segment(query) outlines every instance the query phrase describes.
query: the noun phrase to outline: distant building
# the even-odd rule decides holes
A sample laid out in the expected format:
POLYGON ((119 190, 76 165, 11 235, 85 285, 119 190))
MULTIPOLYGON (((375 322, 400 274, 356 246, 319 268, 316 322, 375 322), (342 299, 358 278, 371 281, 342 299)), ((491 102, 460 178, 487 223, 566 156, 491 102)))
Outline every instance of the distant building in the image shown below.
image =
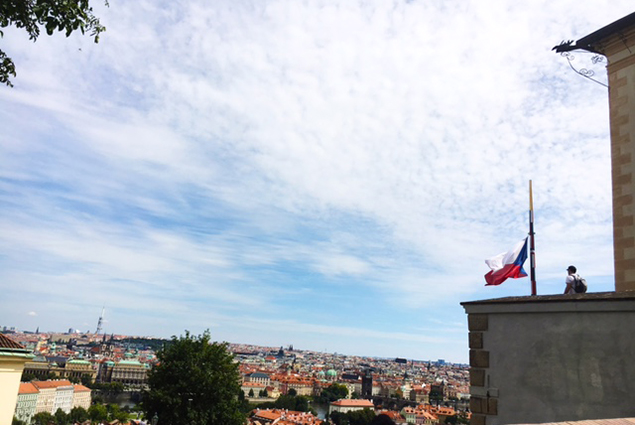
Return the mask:
POLYGON ((38 378, 45 379, 49 372, 51 368, 48 362, 45 357, 39 356, 25 363, 23 372, 26 374, 30 374, 34 375, 38 378))
POLYGON ((69 413, 72 407, 73 393, 73 386, 69 380, 48 380, 46 381, 32 381, 31 383, 38 389, 39 393, 36 408, 36 413, 47 412, 52 414, 60 408, 67 413, 69 413))
POLYGON ((373 392, 373 380, 371 372, 369 368, 368 371, 367 369, 362 377, 362 397, 371 397, 373 392))
POLYGON ((297 424, 302 425, 322 425, 324 422, 311 413, 296 411, 292 411, 284 409, 255 409, 249 419, 249 423, 254 425, 258 424, 262 425, 277 424, 293 425, 297 424))
POLYGON ((429 403, 429 390, 423 385, 415 385, 410 389, 409 396, 409 400, 417 402, 423 404, 429 403))
POLYGON ((74 389, 72 407, 81 407, 87 410, 91 405, 91 389, 86 387, 82 385, 74 385, 74 389))
POLYGON ((62 379, 74 378, 79 380, 84 377, 88 378, 93 382, 95 381, 97 374, 96 368, 88 360, 74 359, 69 359, 62 357, 49 357, 47 358, 39 356, 26 363, 24 367, 24 373, 34 375, 38 378, 45 379, 50 373, 62 379))
POLYGON ((101 363, 97 375, 97 381, 102 383, 115 382, 119 382, 127 386, 137 387, 141 387, 145 385, 147 381, 147 376, 150 366, 146 364, 133 360, 123 360, 116 363, 109 360, 101 363))
POLYGON ((245 381, 248 382, 258 383, 267 386, 271 385, 271 381, 270 376, 264 373, 260 372, 254 372, 247 375, 245 381))
POLYGON ((422 405, 415 407, 406 406, 402 409, 400 413, 405 419, 408 424, 420 424, 431 425, 440 423, 439 418, 428 410, 426 410, 422 405))
POLYGON ((31 418, 35 415, 39 391, 32 383, 20 383, 17 401, 14 416, 18 419, 27 423, 31 423, 31 418))
POLYGON ((346 413, 352 411, 362 410, 366 408, 373 410, 374 408, 373 402, 369 400, 359 399, 341 399, 330 403, 329 410, 329 414, 336 411, 342 413, 346 413))
POLYGON ((289 390, 294 389, 298 395, 310 396, 314 394, 314 390, 316 382, 311 379, 292 376, 282 378, 279 382, 280 392, 283 394, 287 394, 289 390))
POLYGON ((66 413, 70 413, 73 403, 73 397, 74 389, 73 384, 68 381, 58 381, 61 383, 56 388, 53 410, 53 413, 60 409, 66 413))
POLYGON ((30 419, 23 419, 21 418, 31 417, 36 413, 45 412, 53 414, 59 409, 68 414, 75 407, 82 407, 87 410, 91 404, 91 390, 83 385, 74 385, 67 380, 49 380, 45 381, 33 381, 30 383, 21 383, 17 402, 15 406, 15 416, 29 423, 30 419))
POLYGON ((111 382, 119 382, 125 385, 139 387, 145 385, 147 381, 147 374, 149 369, 149 365, 140 363, 140 362, 133 360, 123 360, 117 363, 116 363, 113 369, 111 377, 111 382))
POLYGON ((252 391, 254 397, 258 397, 258 396, 262 390, 263 392, 267 387, 263 384, 256 382, 245 382, 241 385, 241 389, 244 393, 246 397, 252 397, 248 394, 252 391))
POLYGON ((92 363, 86 360, 76 359, 72 359, 66 362, 63 375, 61 375, 65 378, 74 378, 79 380, 83 377, 87 377, 94 383, 96 376, 96 369, 94 368, 92 363))

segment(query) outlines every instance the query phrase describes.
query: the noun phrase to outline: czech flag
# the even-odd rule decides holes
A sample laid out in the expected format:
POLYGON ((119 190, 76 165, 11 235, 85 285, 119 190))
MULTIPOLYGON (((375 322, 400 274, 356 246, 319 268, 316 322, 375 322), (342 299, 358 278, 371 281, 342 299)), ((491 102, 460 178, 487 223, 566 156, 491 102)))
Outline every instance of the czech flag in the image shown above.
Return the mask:
POLYGON ((492 258, 485 260, 485 262, 491 270, 484 276, 487 283, 485 286, 494 285, 499 285, 504 282, 507 278, 519 278, 526 277, 527 273, 523 270, 523 265, 527 258, 527 238, 516 244, 513 249, 508 252, 500 254, 492 258))

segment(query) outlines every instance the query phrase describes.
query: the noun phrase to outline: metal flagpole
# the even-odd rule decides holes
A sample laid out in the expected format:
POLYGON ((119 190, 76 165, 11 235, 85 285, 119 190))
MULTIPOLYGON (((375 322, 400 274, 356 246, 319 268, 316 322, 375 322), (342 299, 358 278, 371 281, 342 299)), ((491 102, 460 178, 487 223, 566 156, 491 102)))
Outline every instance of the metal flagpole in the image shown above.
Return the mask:
POLYGON ((530 247, 530 265, 531 269, 530 273, 531 281, 531 291, 533 296, 537 295, 536 288, 535 265, 535 258, 534 221, 533 199, 532 188, 532 179, 529 182, 529 199, 530 203, 529 216, 529 225, 530 247))

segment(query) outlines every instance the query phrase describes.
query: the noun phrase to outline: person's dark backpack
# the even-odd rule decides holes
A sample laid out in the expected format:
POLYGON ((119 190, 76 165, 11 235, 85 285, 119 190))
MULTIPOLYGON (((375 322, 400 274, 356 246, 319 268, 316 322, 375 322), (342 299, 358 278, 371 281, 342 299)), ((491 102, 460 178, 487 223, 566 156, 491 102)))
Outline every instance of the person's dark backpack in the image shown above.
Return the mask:
POLYGON ((577 275, 575 276, 574 277, 573 288, 575 293, 586 293, 587 291, 587 285, 586 280, 578 275, 577 275))

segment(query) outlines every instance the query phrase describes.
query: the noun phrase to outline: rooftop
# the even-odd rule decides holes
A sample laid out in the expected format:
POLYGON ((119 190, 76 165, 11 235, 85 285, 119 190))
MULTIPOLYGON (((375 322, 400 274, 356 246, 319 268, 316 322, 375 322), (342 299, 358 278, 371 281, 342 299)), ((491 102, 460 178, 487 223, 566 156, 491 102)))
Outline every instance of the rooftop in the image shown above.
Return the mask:
POLYGON ((5 335, 0 333, 0 350, 12 350, 10 351, 16 350, 27 351, 25 347, 5 335))
POLYGON ((369 400, 359 399, 341 399, 331 403, 331 405, 339 406, 352 407, 370 407, 370 408, 374 407, 373 403, 369 400))
POLYGON ((565 295, 561 294, 553 295, 521 296, 510 297, 464 302, 460 304, 464 306, 469 305, 494 304, 510 303, 563 302, 573 301, 577 302, 596 301, 630 301, 635 300, 635 291, 624 291, 622 292, 607 292, 589 293, 571 294, 565 295))
POLYGON ((634 12, 580 39, 575 43, 579 46, 591 46, 631 26, 635 25, 635 12, 634 12))
POLYGON ((72 386, 71 382, 67 380, 49 380, 47 381, 32 381, 32 384, 36 386, 35 387, 39 389, 56 388, 61 387, 72 386))
POLYGON ((30 394, 39 393, 38 389, 32 384, 30 383, 20 383, 18 394, 30 394))

